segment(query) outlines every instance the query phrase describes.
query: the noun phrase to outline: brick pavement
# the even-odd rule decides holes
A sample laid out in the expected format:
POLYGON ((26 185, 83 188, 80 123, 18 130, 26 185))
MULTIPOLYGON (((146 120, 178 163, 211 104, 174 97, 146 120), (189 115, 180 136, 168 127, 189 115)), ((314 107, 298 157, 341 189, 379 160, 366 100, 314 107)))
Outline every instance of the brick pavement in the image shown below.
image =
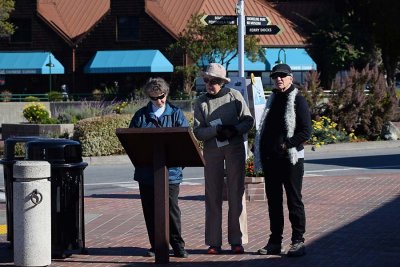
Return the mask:
MULTIPOLYGON (((233 255, 228 252, 229 247, 226 240, 226 221, 224 221, 224 239, 226 252, 222 255, 207 255, 204 243, 204 189, 201 185, 181 186, 180 203, 183 221, 183 233, 190 257, 186 259, 170 258, 170 266, 209 266, 222 267, 266 266, 270 265, 279 266, 356 266, 391 267, 400 266, 400 178, 398 174, 390 174, 374 175, 365 175, 334 177, 305 177, 303 193, 307 216, 307 231, 306 235, 307 255, 300 258, 289 258, 284 255, 276 256, 262 256, 254 253, 267 242, 268 235, 267 202, 248 202, 249 244, 245 245, 246 253, 242 255, 233 255)), ((89 255, 75 254, 63 260, 53 260, 51 266, 145 266, 154 265, 154 258, 143 257, 148 243, 137 189, 117 194, 96 195, 85 198, 86 228, 86 245, 89 255)), ((12 250, 7 249, 6 235, 0 235, 0 265, 9 266, 13 265, 12 250)), ((290 243, 290 229, 286 210, 285 215, 285 233, 284 246, 290 243)), ((0 210, 5 210, 5 205, 0 203, 0 210)), ((226 202, 224 202, 224 210, 226 219, 226 202)))

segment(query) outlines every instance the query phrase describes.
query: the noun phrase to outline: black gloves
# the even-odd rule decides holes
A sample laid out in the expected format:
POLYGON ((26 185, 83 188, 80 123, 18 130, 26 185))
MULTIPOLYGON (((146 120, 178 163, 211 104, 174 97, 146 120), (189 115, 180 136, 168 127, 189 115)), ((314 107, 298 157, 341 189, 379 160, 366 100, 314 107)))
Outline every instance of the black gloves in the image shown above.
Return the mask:
POLYGON ((238 134, 238 132, 236 128, 232 125, 218 125, 217 128, 217 137, 216 135, 217 140, 222 142, 233 137, 238 134))

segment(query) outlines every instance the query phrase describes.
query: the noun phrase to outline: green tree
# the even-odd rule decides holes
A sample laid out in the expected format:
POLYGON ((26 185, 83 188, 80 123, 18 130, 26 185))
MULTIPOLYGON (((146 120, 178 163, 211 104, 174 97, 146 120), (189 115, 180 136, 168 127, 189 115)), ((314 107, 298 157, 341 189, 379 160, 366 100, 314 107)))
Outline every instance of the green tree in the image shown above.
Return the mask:
POLYGON ((338 0, 333 2, 325 0, 325 10, 307 19, 303 20, 302 26, 308 34, 308 40, 309 46, 308 51, 316 62, 321 75, 321 83, 325 88, 329 88, 336 73, 341 70, 349 70, 352 66, 358 70, 363 69, 367 64, 385 69, 386 79, 389 86, 393 84, 397 66, 400 60, 400 32, 397 25, 397 14, 400 9, 400 2, 396 0, 387 0, 383 1, 373 0, 338 0))
POLYGON ((314 20, 308 20, 304 27, 308 33, 307 41, 310 45, 307 49, 310 55, 316 62, 320 73, 321 85, 325 88, 329 88, 335 76, 339 71, 348 69, 351 67, 357 67, 362 68, 370 61, 371 51, 371 46, 364 41, 354 37, 353 25, 347 16, 338 16, 338 13, 333 13, 329 7, 324 13, 314 20))
POLYGON ((365 32, 370 33, 366 36, 371 38, 379 49, 380 49, 383 65, 386 72, 386 79, 389 86, 393 84, 395 80, 396 69, 398 66, 400 59, 400 32, 398 28, 398 15, 400 8, 400 2, 396 0, 387 0, 383 1, 373 0, 346 0, 346 14, 352 17, 354 22, 363 26, 365 32))
POLYGON ((9 15, 14 9, 14 4, 15 4, 14 0, 0 0, 0 38, 5 37, 6 37, 13 34, 14 32, 14 27, 9 21, 8 23, 9 15))
MULTIPOLYGON (((188 56, 195 66, 203 69, 208 62, 216 62, 221 64, 228 68, 230 63, 238 54, 238 39, 237 26, 227 25, 221 25, 217 26, 209 25, 205 25, 200 21, 204 14, 193 14, 188 21, 187 27, 179 34, 177 42, 173 44, 168 48, 171 53, 182 53, 188 56)), ((259 41, 259 38, 252 36, 245 36, 245 56, 253 62, 265 59, 264 51, 261 46, 258 45, 259 41)), ((186 78, 185 83, 194 83, 194 80, 197 74, 189 70, 185 74, 191 73, 192 76, 185 75, 186 78)), ((194 86, 185 86, 185 88, 191 88, 194 86)), ((188 66, 187 68, 193 68, 193 66, 188 66)), ((182 68, 186 68, 184 65, 182 68)))

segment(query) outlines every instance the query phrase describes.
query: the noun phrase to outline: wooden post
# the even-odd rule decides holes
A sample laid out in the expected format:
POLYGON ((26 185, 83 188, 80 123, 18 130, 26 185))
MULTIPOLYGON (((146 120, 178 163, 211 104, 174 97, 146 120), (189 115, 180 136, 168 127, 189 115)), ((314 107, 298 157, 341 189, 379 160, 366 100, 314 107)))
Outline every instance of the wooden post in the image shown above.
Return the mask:
POLYGON ((156 141, 153 146, 153 163, 155 183, 154 186, 154 206, 155 204, 154 212, 155 230, 154 228, 155 238, 155 263, 169 263, 169 195, 168 170, 166 166, 166 152, 164 144, 162 142, 156 141))

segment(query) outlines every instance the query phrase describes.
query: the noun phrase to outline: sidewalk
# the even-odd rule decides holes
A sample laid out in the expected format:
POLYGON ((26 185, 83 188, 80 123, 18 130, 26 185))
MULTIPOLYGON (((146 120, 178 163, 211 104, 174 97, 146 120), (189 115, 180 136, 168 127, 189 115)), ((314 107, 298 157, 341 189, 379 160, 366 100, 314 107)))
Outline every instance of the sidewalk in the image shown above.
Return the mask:
MULTIPOLYGON (((306 235, 307 255, 300 258, 289 258, 284 255, 276 256, 261 256, 254 253, 260 248, 264 246, 268 237, 268 221, 267 206, 265 202, 247 202, 249 235, 249 243, 245 245, 246 254, 234 255, 229 253, 226 234, 227 205, 224 201, 224 245, 225 253, 221 255, 207 255, 204 243, 204 189, 202 185, 181 186, 180 205, 182 210, 183 234, 190 257, 186 259, 170 258, 170 266, 192 267, 197 266, 229 267, 266 266, 270 264, 277 266, 324 266, 355 266, 388 267, 400 266, 400 194, 400 177, 396 174, 386 174, 382 175, 371 175, 336 177, 305 177, 303 193, 307 216, 307 230, 306 235)), ((138 189, 113 194, 95 195, 85 198, 86 246, 89 255, 74 254, 70 257, 62 260, 53 260, 52 266, 135 266, 141 267, 154 265, 154 258, 142 257, 149 246, 141 208, 138 189)), ((12 250, 7 249, 6 235, 0 235, 0 266, 13 266, 12 250)), ((290 229, 286 211, 284 245, 289 245, 290 229)), ((0 204, 0 212, 4 212, 6 204, 0 204)))
MULTIPOLYGON (((300 258, 289 258, 284 255, 276 256, 261 256, 256 254, 257 250, 266 244, 268 237, 268 215, 266 202, 247 202, 249 235, 249 244, 244 245, 246 252, 243 256, 230 254, 226 238, 227 203, 224 201, 224 255, 207 256, 204 241, 204 187, 200 185, 181 186, 180 205, 182 212, 183 233, 190 257, 186 259, 170 258, 170 266, 190 267, 194 266, 237 267, 263 267, 272 264, 276 266, 336 266, 352 266, 391 267, 400 266, 400 178, 398 174, 367 175, 332 177, 305 177, 303 193, 307 216, 307 230, 306 235, 307 255, 300 258)), ((89 255, 74 254, 63 260, 53 260, 51 266, 154 266, 154 258, 142 257, 149 246, 142 213, 138 190, 133 189, 115 194, 94 195, 85 198, 86 246, 89 255)), ((358 143, 328 145, 311 152, 311 146, 306 146, 306 154, 317 153, 327 154, 337 151, 372 149, 399 148, 400 154, 400 141, 381 141, 358 143)), ((13 266, 12 250, 7 249, 9 244, 6 240, 6 235, 0 233, 0 266, 13 266)), ((130 163, 127 156, 85 158, 84 161, 94 165, 106 163, 130 163)), ((284 245, 288 246, 290 242, 290 224, 285 210, 285 228, 284 245)), ((5 215, 5 203, 0 202, 0 215, 5 215)))

